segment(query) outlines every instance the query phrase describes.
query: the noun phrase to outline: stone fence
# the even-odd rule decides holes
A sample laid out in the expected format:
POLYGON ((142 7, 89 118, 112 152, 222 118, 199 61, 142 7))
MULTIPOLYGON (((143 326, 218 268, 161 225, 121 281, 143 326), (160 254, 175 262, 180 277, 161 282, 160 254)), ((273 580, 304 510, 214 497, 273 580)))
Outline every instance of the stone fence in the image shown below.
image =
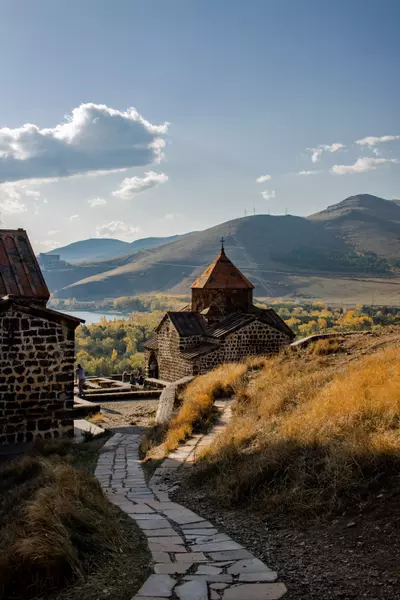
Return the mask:
POLYGON ((370 335, 373 333, 370 331, 354 331, 350 332, 336 332, 316 334, 310 335, 306 337, 300 339, 292 343, 291 343, 289 347, 294 349, 303 348, 307 346, 311 343, 313 343, 322 339, 348 336, 355 335, 370 335))

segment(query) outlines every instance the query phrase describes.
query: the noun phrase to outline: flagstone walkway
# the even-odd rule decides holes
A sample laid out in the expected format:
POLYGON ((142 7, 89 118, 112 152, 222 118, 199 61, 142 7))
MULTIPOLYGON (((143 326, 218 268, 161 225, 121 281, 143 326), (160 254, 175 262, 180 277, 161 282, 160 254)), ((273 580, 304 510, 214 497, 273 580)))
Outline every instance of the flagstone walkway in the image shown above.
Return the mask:
MULTIPOLYGON (((172 600, 274 600, 282 597, 286 592, 285 585, 276 581, 277 574, 243 547, 213 525, 185 507, 171 501, 165 488, 155 481, 151 490, 146 483, 138 453, 141 434, 137 433, 126 434, 116 433, 104 446, 98 462, 95 474, 110 500, 133 518, 147 537, 150 550, 152 554, 154 574, 149 577, 133 600, 159 600, 168 598, 172 600)), ((202 443, 205 437, 194 442, 195 448, 202 443)), ((169 460, 182 461, 177 456, 169 460)), ((193 451, 193 444, 190 451, 187 456, 193 451)))

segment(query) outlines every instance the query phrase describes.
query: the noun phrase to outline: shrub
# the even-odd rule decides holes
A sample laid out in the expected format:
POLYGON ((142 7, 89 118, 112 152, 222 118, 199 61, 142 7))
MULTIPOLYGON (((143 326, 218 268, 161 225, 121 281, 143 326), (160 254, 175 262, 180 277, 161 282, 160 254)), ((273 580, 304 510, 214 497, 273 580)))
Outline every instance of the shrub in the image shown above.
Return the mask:
POLYGON ((28 456, 11 461, 0 469, 0 597, 6 600, 32 598, 47 594, 82 576, 100 560, 104 553, 120 551, 121 535, 118 523, 113 516, 111 506, 103 494, 99 485, 94 478, 76 469, 52 454, 48 456, 28 456))
POLYGON ((340 342, 335 338, 323 338, 309 345, 308 350, 310 354, 319 355, 326 355, 336 353, 341 350, 340 342))

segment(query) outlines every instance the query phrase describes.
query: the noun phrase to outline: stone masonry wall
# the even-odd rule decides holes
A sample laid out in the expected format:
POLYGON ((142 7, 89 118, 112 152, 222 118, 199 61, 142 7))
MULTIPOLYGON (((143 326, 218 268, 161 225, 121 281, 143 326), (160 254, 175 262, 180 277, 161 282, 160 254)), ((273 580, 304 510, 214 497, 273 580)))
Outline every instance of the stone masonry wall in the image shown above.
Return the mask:
POLYGON ((219 349, 199 357, 194 362, 199 374, 207 372, 222 363, 227 362, 237 362, 248 356, 273 354, 279 352, 281 348, 291 343, 291 339, 287 335, 273 328, 268 325, 256 320, 245 327, 233 333, 225 338, 219 349))
POLYGON ((33 316, 23 308, 11 306, 0 318, 0 347, 1 351, 0 370, 0 445, 24 442, 29 442, 36 438, 54 438, 73 435, 73 420, 70 412, 73 406, 74 360, 74 327, 67 321, 55 322, 44 317, 33 316))
POLYGON ((194 288, 192 291, 192 311, 196 312, 200 312, 213 304, 221 308, 222 314, 228 314, 236 310, 240 310, 247 312, 252 304, 252 289, 228 289, 224 290, 218 289, 198 289, 194 288))
MULTIPOLYGON (((183 347, 187 347, 186 344, 193 345, 199 341, 192 341, 199 337, 194 335, 193 338, 180 338, 175 328, 171 323, 169 319, 166 319, 157 334, 158 344, 158 350, 154 352, 158 362, 159 372, 159 379, 167 381, 175 381, 192 374, 192 364, 180 357, 180 351, 183 347), (188 342, 192 339, 191 343, 188 342)), ((151 355, 149 351, 146 361, 146 366, 151 355)))

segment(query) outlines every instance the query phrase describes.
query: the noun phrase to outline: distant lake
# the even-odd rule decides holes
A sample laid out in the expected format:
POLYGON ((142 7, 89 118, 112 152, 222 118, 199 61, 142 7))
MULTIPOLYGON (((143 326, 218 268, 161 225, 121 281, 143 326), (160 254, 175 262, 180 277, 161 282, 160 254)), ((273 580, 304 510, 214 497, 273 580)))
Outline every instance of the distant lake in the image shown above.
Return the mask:
POLYGON ((94 323, 99 323, 102 317, 104 317, 108 320, 119 319, 124 319, 128 318, 128 315, 112 313, 97 312, 87 311, 71 311, 63 310, 62 312, 78 318, 86 320, 86 325, 90 325, 94 323))

